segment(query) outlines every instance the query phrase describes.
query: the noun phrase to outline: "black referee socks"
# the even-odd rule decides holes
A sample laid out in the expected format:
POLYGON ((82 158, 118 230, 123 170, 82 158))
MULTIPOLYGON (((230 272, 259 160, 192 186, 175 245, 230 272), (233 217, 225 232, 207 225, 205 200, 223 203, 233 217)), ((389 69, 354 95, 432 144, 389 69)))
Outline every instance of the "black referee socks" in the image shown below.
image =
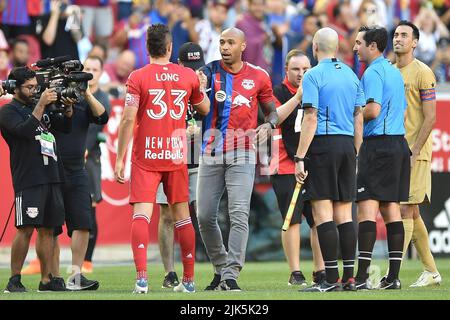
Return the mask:
POLYGON ((363 282, 367 280, 369 276, 368 271, 371 263, 372 255, 373 250, 376 239, 376 222, 372 221, 364 221, 359 223, 358 238, 358 249, 359 253, 358 260, 358 269, 356 278, 357 282, 363 282))
POLYGON ((318 237, 321 250, 325 265, 326 277, 326 281, 331 284, 336 283, 338 280, 339 276, 337 259, 338 257, 338 234, 336 225, 334 221, 329 221, 317 226, 318 237))
POLYGON ((340 245, 343 264, 344 269, 343 270, 342 282, 345 283, 349 279, 353 277, 356 251, 356 234, 353 222, 348 222, 342 224, 338 226, 340 245))
POLYGON ((404 235, 404 229, 402 221, 397 221, 387 224, 386 224, 389 255, 389 273, 387 277, 387 282, 392 282, 399 277, 399 272, 401 265, 402 257, 403 253, 404 235))

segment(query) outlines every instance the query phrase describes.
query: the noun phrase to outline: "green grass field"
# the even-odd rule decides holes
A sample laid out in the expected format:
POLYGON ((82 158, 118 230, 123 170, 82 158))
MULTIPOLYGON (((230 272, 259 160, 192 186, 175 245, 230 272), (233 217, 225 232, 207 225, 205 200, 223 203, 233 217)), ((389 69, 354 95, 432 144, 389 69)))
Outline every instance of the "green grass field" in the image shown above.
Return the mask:
MULTIPOLYGON (((210 264, 204 263, 196 264, 196 281, 197 293, 193 294, 174 293, 169 289, 162 289, 163 269, 161 263, 149 264, 150 292, 146 295, 132 295, 135 274, 133 265, 125 266, 97 267, 94 273, 88 277, 101 281, 99 291, 91 292, 41 293, 36 292, 39 280, 39 276, 23 276, 22 281, 30 292, 23 294, 4 294, 3 289, 6 285, 9 275, 9 269, 0 269, 0 285, 2 290, 0 294, 0 300, 41 300, 141 300, 145 299, 156 300, 264 300, 308 300, 312 299, 329 300, 343 299, 348 300, 408 300, 412 299, 441 300, 450 300, 450 259, 437 259, 437 264, 443 279, 441 286, 409 289, 410 284, 416 280, 421 271, 420 263, 416 261, 407 261, 403 264, 400 278, 404 289, 396 291, 381 291, 375 290, 363 292, 307 293, 298 293, 298 287, 288 286, 287 282, 289 274, 286 262, 271 262, 247 263, 239 279, 238 283, 244 291, 240 292, 205 292, 201 290, 209 284, 213 274, 210 264)), ((302 269, 309 282, 311 279, 312 263, 305 260, 302 264, 302 269)), ((372 264, 380 266, 382 276, 386 269, 387 261, 376 260, 372 264)), ((176 269, 181 275, 181 264, 177 264, 176 269)))

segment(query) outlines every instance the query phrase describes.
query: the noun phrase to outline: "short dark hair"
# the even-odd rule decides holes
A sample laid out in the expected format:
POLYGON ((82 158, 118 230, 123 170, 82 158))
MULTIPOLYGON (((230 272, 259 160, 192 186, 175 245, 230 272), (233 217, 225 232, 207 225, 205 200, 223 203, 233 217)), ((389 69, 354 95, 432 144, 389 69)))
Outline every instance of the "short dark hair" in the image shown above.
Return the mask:
POLYGON ((102 58, 98 57, 100 56, 94 55, 88 55, 88 56, 85 60, 85 61, 89 59, 90 60, 95 60, 99 61, 102 69, 103 69, 104 62, 103 62, 102 58))
POLYGON ((341 5, 342 4, 338 3, 333 7, 332 14, 333 18, 337 18, 341 13, 341 5))
POLYGON ((306 54, 300 50, 296 49, 291 49, 286 56, 285 61, 285 66, 287 67, 291 58, 295 57, 299 57, 306 56, 306 54))
POLYGON ((156 58, 165 56, 167 52, 167 46, 172 40, 171 32, 167 26, 163 24, 155 24, 148 27, 147 32, 147 49, 150 56, 156 58))
POLYGON ((99 42, 97 42, 93 44, 91 49, 90 52, 92 51, 94 47, 98 46, 99 47, 104 51, 105 55, 106 58, 108 55, 108 48, 106 44, 99 42))
POLYGON ((28 41, 22 38, 16 38, 11 41, 11 50, 14 50, 17 45, 22 43, 23 44, 27 45, 25 46, 29 46, 29 45, 28 41))
POLYGON ((26 81, 35 77, 36 77, 36 73, 32 70, 29 68, 25 66, 26 67, 17 67, 13 68, 8 76, 8 80, 16 80, 16 87, 22 86, 26 81))
POLYGON ((386 29, 382 27, 371 27, 364 26, 360 27, 359 32, 365 32, 363 38, 366 42, 366 46, 368 46, 373 42, 375 42, 379 51, 382 52, 384 51, 387 45, 388 37, 388 33, 386 29))
POLYGON ((420 34, 418 27, 411 22, 406 20, 401 20, 397 26, 396 29, 399 26, 408 26, 412 28, 413 39, 415 39, 419 40, 420 34))

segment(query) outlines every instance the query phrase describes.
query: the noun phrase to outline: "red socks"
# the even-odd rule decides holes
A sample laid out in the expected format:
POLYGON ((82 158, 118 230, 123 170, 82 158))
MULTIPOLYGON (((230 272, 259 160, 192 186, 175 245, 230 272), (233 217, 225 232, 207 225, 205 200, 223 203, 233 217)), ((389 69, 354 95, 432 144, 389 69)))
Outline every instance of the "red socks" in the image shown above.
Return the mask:
POLYGON ((131 241, 134 260, 136 268, 137 275, 137 279, 142 278, 147 279, 147 248, 149 240, 149 227, 150 219, 146 216, 142 214, 136 213, 132 215, 133 217, 131 232, 131 241))
POLYGON ((183 267, 183 282, 190 282, 194 280, 195 251, 195 233, 190 216, 187 219, 180 220, 175 223, 175 229, 178 234, 179 243, 181 248, 182 259, 183 267))

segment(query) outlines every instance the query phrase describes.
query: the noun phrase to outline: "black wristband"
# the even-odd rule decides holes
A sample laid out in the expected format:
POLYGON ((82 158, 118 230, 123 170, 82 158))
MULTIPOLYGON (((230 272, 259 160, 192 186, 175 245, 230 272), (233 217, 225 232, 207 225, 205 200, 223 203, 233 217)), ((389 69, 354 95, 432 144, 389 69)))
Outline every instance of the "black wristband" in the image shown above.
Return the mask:
POLYGON ((305 162, 306 159, 307 161, 307 157, 299 157, 296 155, 294 155, 294 159, 295 163, 303 161, 301 162, 305 162))

